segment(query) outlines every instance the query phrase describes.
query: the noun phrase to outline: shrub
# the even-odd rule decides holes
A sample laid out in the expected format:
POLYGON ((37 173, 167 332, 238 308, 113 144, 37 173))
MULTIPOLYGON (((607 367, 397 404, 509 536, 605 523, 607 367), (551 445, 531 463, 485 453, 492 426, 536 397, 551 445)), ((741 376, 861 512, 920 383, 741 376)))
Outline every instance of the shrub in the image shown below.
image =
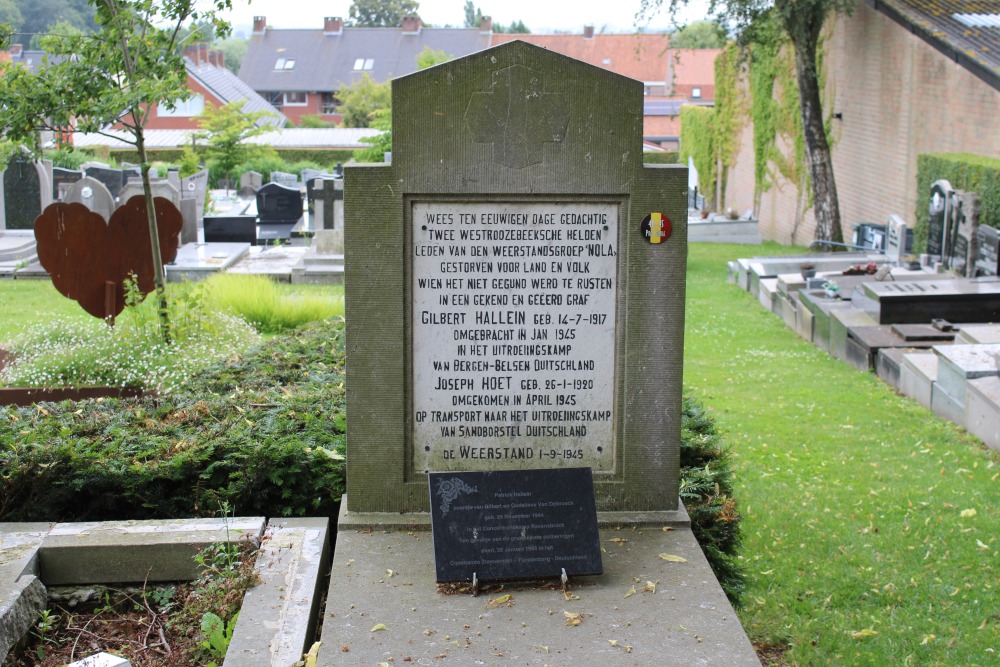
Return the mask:
POLYGON ((207 517, 226 505, 242 515, 283 516, 335 516, 344 487, 344 363, 343 326, 330 322, 311 325, 257 347, 243 357, 225 361, 192 378, 182 393, 162 398, 112 399, 42 404, 19 408, 0 406, 0 521, 64 521, 207 517))
POLYGON ((736 509, 736 503, 732 496, 733 486, 732 457, 715 425, 714 421, 699 402, 691 398, 683 398, 680 462, 680 494, 690 517, 692 530, 723 589, 735 607, 739 607, 745 586, 745 574, 743 566, 738 562, 738 554, 741 543, 740 524, 741 518, 736 509))
POLYGON ((919 155, 917 161, 917 204, 915 208, 914 249, 918 252, 926 250, 928 226, 930 188, 934 181, 941 179, 948 180, 955 189, 976 192, 981 196, 980 224, 1000 229, 1000 159, 980 155, 968 154, 927 153, 919 155))

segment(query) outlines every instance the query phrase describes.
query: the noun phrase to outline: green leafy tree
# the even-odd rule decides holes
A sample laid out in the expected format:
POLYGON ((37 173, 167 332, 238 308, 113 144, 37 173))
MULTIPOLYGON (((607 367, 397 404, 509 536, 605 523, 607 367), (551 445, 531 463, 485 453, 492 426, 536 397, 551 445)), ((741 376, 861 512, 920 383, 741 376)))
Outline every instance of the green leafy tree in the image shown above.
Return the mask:
MULTIPOLYGON (((812 188, 814 216, 816 221, 815 239, 843 243, 843 237, 840 212, 831 154, 823 117, 818 64, 820 36, 824 23, 828 17, 837 13, 851 14, 858 0, 710 0, 709 11, 733 22, 741 32, 745 41, 754 41, 756 28, 769 20, 774 20, 794 48, 796 75, 804 140, 812 188)), ((688 0, 641 0, 640 17, 649 16, 664 8, 674 15, 680 7, 687 5, 688 0)))
POLYGON ((232 37, 224 40, 216 41, 213 45, 214 48, 221 50, 224 56, 226 68, 234 74, 238 74, 242 62, 247 52, 249 41, 246 39, 232 37))
POLYGON ((519 34, 530 34, 531 30, 526 26, 522 20, 513 21, 509 26, 504 26, 501 24, 494 25, 493 29, 496 33, 519 34))
POLYGON ((162 334, 166 342, 171 339, 165 292, 165 276, 159 243, 158 227, 149 176, 150 163, 146 153, 145 131, 152 103, 169 105, 173 101, 189 97, 186 70, 177 48, 181 27, 192 21, 211 21, 218 34, 227 34, 230 26, 216 14, 232 8, 232 0, 213 0, 196 5, 190 0, 90 0, 99 28, 94 35, 49 36, 42 45, 50 55, 63 56, 32 72, 22 67, 0 66, 0 98, 6 102, 0 108, 0 130, 11 139, 38 147, 38 130, 72 127, 84 132, 107 132, 110 127, 122 127, 138 153, 147 209, 155 287, 158 299, 162 334))
POLYGON ((69 23, 79 30, 86 33, 94 32, 98 27, 96 21, 96 7, 87 0, 19 0, 19 8, 23 18, 17 39, 36 48, 40 44, 31 38, 50 32, 51 25, 61 22, 69 23))
POLYGON ((719 23, 712 21, 696 21, 680 29, 670 36, 670 48, 685 49, 718 49, 724 47, 727 41, 726 29, 719 23))
POLYGON ((338 96, 341 103, 337 110, 343 117, 341 126, 352 128, 363 128, 370 127, 373 119, 372 114, 377 110, 391 107, 391 89, 389 81, 377 84, 366 71, 361 79, 350 85, 340 89, 338 96))
POLYGON ((417 13, 419 6, 418 0, 353 0, 349 10, 349 15, 352 25, 360 27, 398 27, 402 25, 403 17, 417 13))
MULTIPOLYGON (((7 24, 12 32, 19 30, 24 21, 24 18, 16 0, 0 0, 0 24, 7 24)), ((0 47, 4 46, 1 42, 0 47)))
POLYGON ((466 28, 470 28, 479 27, 483 15, 481 9, 476 7, 472 1, 473 0, 466 0, 464 7, 464 24, 466 28))
POLYGON ((215 170, 227 177, 227 187, 233 171, 236 167, 271 150, 269 147, 247 142, 248 139, 270 131, 270 127, 257 125, 258 120, 272 115, 265 111, 249 112, 242 111, 243 101, 237 101, 218 107, 208 103, 198 122, 203 131, 195 134, 196 139, 207 141, 205 149, 208 160, 215 170))

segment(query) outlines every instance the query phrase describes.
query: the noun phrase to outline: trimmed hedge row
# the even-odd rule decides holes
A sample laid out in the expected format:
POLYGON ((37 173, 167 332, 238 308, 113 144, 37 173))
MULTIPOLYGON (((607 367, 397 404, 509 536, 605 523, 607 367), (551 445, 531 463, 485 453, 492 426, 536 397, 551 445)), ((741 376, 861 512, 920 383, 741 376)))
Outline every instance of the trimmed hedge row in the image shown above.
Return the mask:
POLYGON ((981 196, 980 224, 1000 229, 1000 159, 965 153, 925 153, 917 157, 917 198, 914 242, 915 252, 925 252, 927 243, 930 188, 934 181, 941 179, 948 180, 955 189, 976 192, 981 196))

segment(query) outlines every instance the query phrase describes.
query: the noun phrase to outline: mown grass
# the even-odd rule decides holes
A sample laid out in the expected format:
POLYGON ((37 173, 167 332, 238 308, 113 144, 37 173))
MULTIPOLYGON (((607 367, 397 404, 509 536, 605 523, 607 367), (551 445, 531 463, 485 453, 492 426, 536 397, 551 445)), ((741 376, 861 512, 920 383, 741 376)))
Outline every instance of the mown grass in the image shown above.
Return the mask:
POLYGON ((899 396, 872 375, 856 371, 797 337, 779 318, 763 310, 750 295, 725 282, 725 261, 739 257, 789 252, 789 248, 693 244, 689 256, 684 375, 687 392, 709 406, 737 455, 735 493, 743 514, 744 554, 750 579, 741 620, 754 641, 789 644, 788 663, 808 665, 1000 665, 1000 508, 1000 458, 963 430, 931 414, 910 399, 899 396))
POLYGON ((41 318, 50 318, 60 316, 77 319, 84 321, 92 318, 80 308, 76 302, 62 296, 53 286, 50 280, 0 280, 0 341, 5 340, 41 318))

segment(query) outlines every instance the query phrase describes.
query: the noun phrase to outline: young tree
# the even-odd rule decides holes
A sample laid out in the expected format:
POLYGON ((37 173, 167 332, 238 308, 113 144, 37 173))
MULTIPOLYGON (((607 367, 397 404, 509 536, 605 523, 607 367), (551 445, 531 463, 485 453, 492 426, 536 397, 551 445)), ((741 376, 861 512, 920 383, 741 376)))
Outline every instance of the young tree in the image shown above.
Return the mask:
POLYGON ((376 110, 390 107, 391 95, 390 82, 376 83, 366 71, 361 79, 350 85, 339 90, 337 95, 341 103, 337 110, 343 117, 342 126, 352 128, 366 128, 370 126, 373 119, 372 115, 376 110))
POLYGON ((54 57, 45 66, 29 72, 26 68, 8 66, 0 71, 0 98, 6 102, 0 108, 0 129, 12 139, 38 146, 38 130, 73 127, 82 132, 107 132, 110 127, 123 127, 138 152, 147 210, 155 283, 164 340, 171 340, 165 295, 165 275, 160 251, 158 229, 149 176, 150 163, 147 157, 144 132, 152 103, 169 105, 189 96, 186 70, 177 48, 181 28, 189 22, 210 21, 218 34, 227 35, 230 27, 217 14, 232 7, 232 0, 212 0, 197 4, 190 0, 88 0, 96 13, 98 32, 92 35, 52 36, 45 40, 45 50, 54 57))
POLYGON ((360 27, 398 27, 402 25, 403 18, 408 15, 416 14, 419 7, 417 0, 353 0, 349 10, 349 16, 353 25, 360 27))
POLYGON ((242 112, 243 100, 216 107, 209 103, 198 122, 203 131, 195 134, 196 138, 207 141, 206 151, 208 159, 214 164, 218 171, 226 176, 228 194, 228 183, 236 167, 272 149, 258 144, 249 143, 245 140, 269 131, 270 127, 257 125, 257 121, 272 114, 266 111, 242 112))
POLYGON ((716 21, 696 21, 678 30, 670 36, 670 47, 680 49, 718 49, 724 47, 727 41, 726 29, 716 21))
POLYGON ((474 5, 472 0, 466 0, 463 8, 464 12, 464 26, 467 28, 479 27, 483 15, 481 9, 474 5))
MULTIPOLYGON (((827 17, 836 13, 852 13, 857 0, 710 0, 709 12, 718 13, 732 21, 751 36, 753 24, 771 12, 788 37, 795 51, 796 73, 805 144, 812 186, 814 214, 816 221, 815 239, 843 243, 843 237, 839 206, 830 148, 824 126, 817 60, 820 34, 827 17)), ((641 0, 640 15, 651 15, 664 6, 673 14, 689 0, 641 0)))

